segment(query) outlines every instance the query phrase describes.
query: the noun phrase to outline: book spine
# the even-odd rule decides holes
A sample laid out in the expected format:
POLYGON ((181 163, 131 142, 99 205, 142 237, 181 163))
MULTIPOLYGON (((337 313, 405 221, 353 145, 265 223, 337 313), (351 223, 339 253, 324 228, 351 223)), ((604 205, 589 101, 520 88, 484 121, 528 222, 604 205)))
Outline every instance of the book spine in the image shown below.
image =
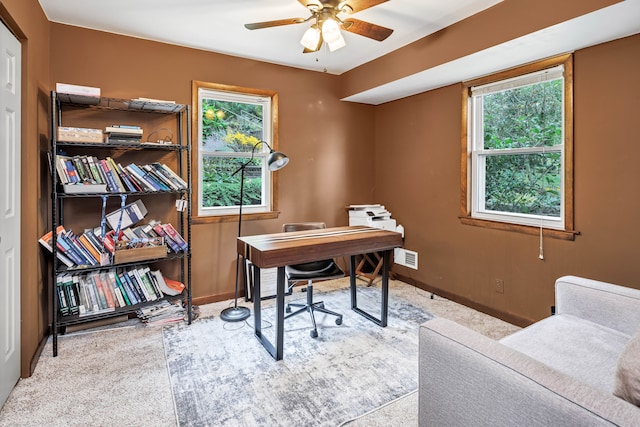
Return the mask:
POLYGON ((108 166, 113 175, 114 180, 119 188, 119 192, 120 190, 122 192, 127 191, 122 181, 119 173, 117 164, 115 162, 111 157, 107 157, 106 160, 108 166))
POLYGON ((132 163, 132 164, 125 166, 125 170, 129 172, 131 176, 135 178, 135 179, 143 189, 145 191, 155 191, 155 189, 151 183, 147 181, 144 177, 144 175, 140 169, 136 165, 132 163))
POLYGON ((80 255, 85 261, 85 264, 90 265, 95 265, 99 263, 99 260, 96 260, 90 252, 83 246, 75 235, 69 230, 66 235, 73 246, 80 255))
POLYGON ((105 274, 106 279, 114 292, 115 298, 117 302, 119 307, 125 307, 126 305, 121 289, 116 282, 115 277, 113 270, 108 270, 105 274))
POLYGON ((141 167, 146 173, 147 178, 154 181, 154 182, 161 190, 168 191, 173 188, 167 183, 164 180, 160 175, 155 172, 155 169, 148 165, 145 165, 141 167))
POLYGON ((65 168, 69 177, 69 183, 74 183, 79 182, 78 174, 77 173, 71 159, 69 159, 65 161, 65 168))
POLYGON ((121 281, 126 287, 129 292, 130 290, 130 298, 135 301, 136 305, 140 303, 145 302, 144 296, 139 293, 135 286, 131 281, 126 270, 119 273, 121 281))
POLYGON ((77 253, 77 251, 73 248, 71 244, 66 237, 64 233, 60 233, 57 238, 58 249, 64 252, 64 254, 74 261, 75 264, 80 265, 86 265, 87 261, 77 253))
POLYGON ((141 270, 137 268, 132 269, 133 274, 136 278, 137 279, 140 286, 147 297, 148 300, 153 301, 158 300, 157 296, 149 286, 149 284, 143 278, 141 274, 141 270))
POLYGON ((94 273, 89 276, 90 281, 95 289, 97 297, 98 304, 100 309, 105 309, 109 308, 107 300, 106 294, 99 279, 99 273, 94 273))
POLYGON ((100 184, 106 184, 101 173, 100 172, 96 163, 97 159, 93 156, 87 156, 87 160, 93 177, 96 182, 100 184))
POLYGON ((181 182, 184 188, 188 188, 186 181, 184 181, 182 177, 181 177, 175 172, 165 164, 160 165, 171 175, 180 182, 181 182))
POLYGON ((125 274, 128 276, 130 283, 134 286, 136 291, 141 297, 141 298, 144 302, 149 301, 150 301, 149 296, 145 290, 142 286, 142 284, 138 282, 132 270, 128 270, 125 274))
POLYGON ((167 234, 165 230, 162 226, 162 224, 158 224, 153 227, 154 231, 160 236, 164 237, 166 242, 169 247, 173 252, 178 253, 181 251, 181 247, 167 234))
POLYGON ((188 249, 188 244, 184 239, 170 223, 162 224, 162 227, 172 240, 174 240, 179 246, 181 250, 186 252, 188 249))
POLYGON ((129 293, 125 286, 121 281, 119 276, 115 270, 112 270, 111 273, 113 274, 113 278, 115 282, 117 287, 119 288, 124 301, 124 304, 128 306, 134 304, 131 299, 129 295, 129 293))
POLYGON ((73 156, 71 160, 78 175, 79 180, 80 182, 84 182, 88 181, 89 178, 85 175, 85 171, 79 156, 73 156))
POLYGON ((119 192, 119 189, 116 182, 115 181, 113 175, 108 166, 106 162, 106 160, 99 160, 99 164, 102 169, 103 173, 106 177, 106 181, 110 191, 115 192, 119 192))
POLYGON ((72 275, 66 275, 63 283, 63 287, 65 295, 69 308, 69 314, 78 314, 79 312, 78 296, 74 287, 74 281, 72 275))
POLYGON ((100 304, 99 297, 96 286, 88 275, 83 275, 81 278, 81 282, 84 287, 87 294, 91 303, 91 312, 100 311, 100 304))
POLYGON ((64 286, 64 275, 59 275, 56 279, 56 292, 58 299, 58 307, 61 314, 65 316, 69 314, 69 308, 65 294, 63 286, 64 286))

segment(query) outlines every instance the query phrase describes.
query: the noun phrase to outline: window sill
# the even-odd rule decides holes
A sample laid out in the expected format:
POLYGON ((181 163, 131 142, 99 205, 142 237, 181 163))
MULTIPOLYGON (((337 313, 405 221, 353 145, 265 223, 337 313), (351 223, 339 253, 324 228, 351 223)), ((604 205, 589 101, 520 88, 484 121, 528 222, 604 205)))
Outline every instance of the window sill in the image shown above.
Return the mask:
MULTIPOLYGON (((468 217, 458 217, 463 225, 468 225, 506 231, 512 231, 532 235, 540 235, 540 228, 538 227, 529 226, 492 221, 479 219, 468 217)), ((543 236, 558 239, 571 241, 575 241, 575 236, 580 234, 579 232, 570 230, 558 230, 546 228, 543 228, 543 236)))
MULTIPOLYGON (((236 222, 240 219, 238 214, 234 214, 232 215, 202 216, 194 216, 191 223, 195 225, 200 224, 222 223, 229 222, 236 222)), ((243 213, 242 218, 243 221, 260 220, 275 219, 279 217, 280 211, 269 211, 271 212, 249 213, 243 213)))

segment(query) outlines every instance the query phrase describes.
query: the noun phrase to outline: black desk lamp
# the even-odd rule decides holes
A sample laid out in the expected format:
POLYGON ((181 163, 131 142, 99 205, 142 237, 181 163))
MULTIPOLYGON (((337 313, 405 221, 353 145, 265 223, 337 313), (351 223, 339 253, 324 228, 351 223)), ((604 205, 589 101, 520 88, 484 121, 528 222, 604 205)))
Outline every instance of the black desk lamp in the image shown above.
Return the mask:
MULTIPOLYGON (((252 146, 251 158, 240 166, 232 175, 233 176, 240 171, 241 172, 240 185, 239 215, 238 230, 238 237, 241 236, 242 213, 244 190, 244 175, 246 167, 254 158, 255 150, 258 145, 263 144, 269 148, 270 152, 267 162, 269 171, 276 171, 282 168, 288 163, 289 159, 285 154, 273 150, 271 146, 265 141, 261 141, 252 146)), ((239 282, 240 254, 238 254, 236 261, 235 290, 235 298, 233 307, 229 307, 223 310, 220 315, 221 319, 225 321, 232 322, 242 321, 250 317, 250 309, 246 307, 242 307, 237 306, 239 287, 239 282)), ((256 298, 261 296, 253 296, 256 298)))

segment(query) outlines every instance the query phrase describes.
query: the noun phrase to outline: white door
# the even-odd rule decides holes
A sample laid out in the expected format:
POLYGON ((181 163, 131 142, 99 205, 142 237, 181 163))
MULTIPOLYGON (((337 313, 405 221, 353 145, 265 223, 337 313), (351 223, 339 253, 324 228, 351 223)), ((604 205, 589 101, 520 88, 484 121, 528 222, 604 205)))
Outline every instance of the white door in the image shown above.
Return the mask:
POLYGON ((20 166, 21 156, 20 137, 21 119, 21 44, 0 21, 0 408, 20 377, 20 220, 20 166))

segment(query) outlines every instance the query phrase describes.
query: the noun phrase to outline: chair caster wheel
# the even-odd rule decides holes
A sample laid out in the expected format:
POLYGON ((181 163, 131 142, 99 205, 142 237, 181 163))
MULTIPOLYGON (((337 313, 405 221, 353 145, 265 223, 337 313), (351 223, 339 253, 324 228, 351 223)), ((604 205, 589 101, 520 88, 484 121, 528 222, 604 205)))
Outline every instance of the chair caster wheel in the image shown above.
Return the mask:
POLYGON ((342 317, 337 317, 335 321, 336 325, 341 325, 342 323, 342 317))
POLYGON ((288 306, 286 306, 285 311, 287 313, 291 313, 291 308, 288 306))
POLYGON ((318 336, 318 334, 316 330, 311 330, 310 332, 310 336, 313 338, 317 338, 318 336))

